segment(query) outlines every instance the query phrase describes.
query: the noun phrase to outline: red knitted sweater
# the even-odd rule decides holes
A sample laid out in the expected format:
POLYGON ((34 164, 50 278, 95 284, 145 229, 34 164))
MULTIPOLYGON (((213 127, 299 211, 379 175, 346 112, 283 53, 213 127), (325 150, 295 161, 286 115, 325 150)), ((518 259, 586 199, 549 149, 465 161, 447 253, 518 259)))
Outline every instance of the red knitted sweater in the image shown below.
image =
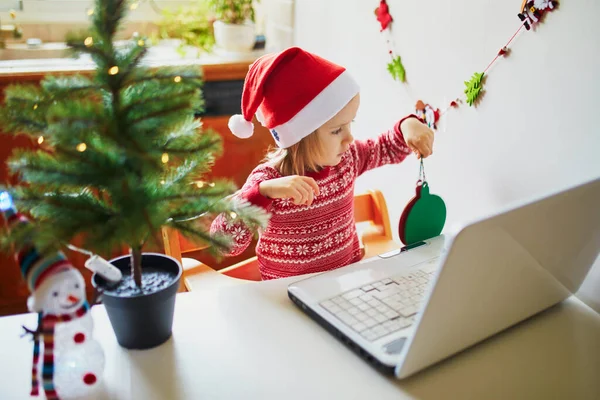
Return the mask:
MULTIPOLYGON (((237 195, 254 204, 265 208, 271 215, 268 225, 260 235, 256 250, 261 275, 263 280, 271 279, 335 269, 360 260, 359 243, 354 220, 354 184, 357 177, 369 170, 388 164, 401 163, 410 152, 399 127, 404 118, 396 124, 394 128, 373 139, 353 142, 337 166, 325 168, 318 172, 305 174, 314 178, 320 189, 320 195, 315 198, 311 206, 294 205, 291 199, 269 199, 259 193, 259 183, 265 180, 282 177, 277 170, 267 164, 262 164, 254 169, 237 195)), ((252 240, 252 233, 241 222, 229 219, 225 214, 221 214, 212 222, 211 233, 224 233, 233 237, 234 245, 227 257, 238 255, 246 249, 252 240)))

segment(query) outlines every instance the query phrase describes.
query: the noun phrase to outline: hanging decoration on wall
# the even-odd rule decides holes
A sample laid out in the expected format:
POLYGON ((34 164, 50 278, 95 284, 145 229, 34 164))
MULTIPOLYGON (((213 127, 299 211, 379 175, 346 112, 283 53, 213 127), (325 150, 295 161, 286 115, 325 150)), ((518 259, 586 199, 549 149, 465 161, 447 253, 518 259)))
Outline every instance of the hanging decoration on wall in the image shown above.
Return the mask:
POLYGON ((391 25, 393 18, 389 12, 389 8, 385 0, 380 0, 379 7, 375 9, 375 13, 377 20, 380 24, 381 28, 380 31, 386 38, 386 43, 388 47, 388 52, 391 58, 391 60, 387 66, 388 71, 394 80, 397 80, 401 82, 406 82, 406 72, 401 60, 401 57, 395 52, 392 35, 391 34, 391 25))
POLYGON ((393 20, 389 12, 389 8, 385 0, 380 0, 380 4, 378 8, 376 8, 375 13, 377 20, 381 26, 381 32, 387 29, 389 25, 393 20))
POLYGON ((530 30, 534 25, 538 23, 546 12, 554 9, 558 5, 558 1, 548 0, 523 0, 520 13, 518 13, 518 16, 527 30, 530 30))
MULTIPOLYGON (((510 45, 524 27, 527 31, 539 24, 546 13, 557 8, 559 2, 552 0, 523 0, 518 16, 521 21, 521 24, 505 45, 500 48, 493 59, 482 72, 475 72, 469 80, 464 82, 465 88, 462 94, 450 101, 446 108, 441 111, 420 100, 416 101, 415 110, 415 115, 435 131, 438 122, 450 109, 457 108, 464 102, 473 107, 479 103, 484 92, 484 84, 491 68, 499 59, 510 54, 510 45)), ((415 197, 408 203, 403 212, 399 224, 399 236, 404 244, 409 244, 439 235, 444 226, 446 215, 446 208, 442 199, 438 196, 430 194, 429 186, 425 178, 423 163, 421 158, 419 179, 417 184, 415 197)), ((392 60, 388 65, 388 71, 394 80, 406 82, 406 74, 400 56, 395 54, 391 29, 392 18, 388 5, 385 0, 381 0, 375 14, 381 27, 381 32, 388 35, 386 40, 392 60)))
POLYGON ((484 73, 479 73, 475 72, 469 81, 465 81, 465 88, 464 92, 466 96, 466 101, 469 106, 473 106, 479 97, 483 92, 483 85, 484 73))
POLYGON ((422 122, 426 123, 429 128, 436 130, 437 128, 437 123, 439 119, 440 115, 440 110, 433 107, 429 104, 425 103, 421 100, 418 100, 415 106, 415 114, 422 122))
POLYGON ((388 71, 391 75, 394 80, 398 80, 401 82, 405 82, 406 80, 406 73, 403 65, 401 61, 401 57, 399 56, 395 56, 389 64, 388 62, 388 71))
MULTIPOLYGON (((510 46, 513 41, 523 29, 530 30, 541 22, 545 14, 557 8, 559 4, 556 0, 523 0, 518 14, 521 24, 505 45, 500 48, 493 59, 483 71, 474 73, 470 79, 464 82, 465 86, 464 93, 458 97, 454 98, 444 109, 438 112, 436 121, 441 118, 452 108, 458 108, 464 101, 470 106, 476 106, 481 99, 481 96, 485 91, 483 86, 491 68, 500 58, 510 55, 510 46)), ((381 32, 388 35, 387 41, 392 60, 388 65, 388 71, 394 79, 402 82, 406 82, 406 74, 400 56, 396 55, 394 51, 393 39, 390 30, 393 19, 389 11, 389 7, 385 0, 381 0, 379 6, 374 12, 381 27, 381 32)))
MULTIPOLYGON (((40 385, 47 400, 66 399, 79 399, 90 395, 98 388, 102 378, 105 360, 103 351, 99 343, 93 339, 93 320, 89 311, 90 307, 86 299, 85 281, 79 270, 72 266, 63 253, 58 251, 45 251, 35 247, 32 242, 17 250, 15 255, 23 276, 31 292, 28 302, 29 311, 38 313, 38 327, 34 330, 24 327, 25 336, 31 335, 33 342, 31 389, 30 396, 40 395, 40 385)), ((18 212, 7 192, 0 192, 0 212, 4 217, 9 229, 30 236, 33 228, 28 218, 18 212)))
POLYGON ((437 236, 442 232, 446 219, 446 207, 443 199, 439 196, 430 193, 430 188, 425 176, 423 161, 421 157, 420 165, 419 178, 417 182, 415 195, 407 204, 400 218, 398 231, 400 240, 406 245, 408 245, 437 236))

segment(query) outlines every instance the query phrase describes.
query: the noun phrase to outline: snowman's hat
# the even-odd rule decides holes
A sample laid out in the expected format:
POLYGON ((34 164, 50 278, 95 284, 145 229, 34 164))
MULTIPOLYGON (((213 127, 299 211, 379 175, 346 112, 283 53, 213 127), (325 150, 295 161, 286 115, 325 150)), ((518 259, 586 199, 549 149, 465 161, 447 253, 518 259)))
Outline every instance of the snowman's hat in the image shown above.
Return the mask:
MULTIPOLYGON (((47 294, 51 289, 52 285, 43 283, 48 281, 48 278, 58 273, 69 271, 79 273, 72 265, 63 253, 59 251, 52 251, 40 253, 32 243, 25 243, 18 251, 15 255, 16 260, 23 276, 31 293, 28 303, 29 310, 35 312, 40 312, 43 301, 47 298, 47 294)), ((0 211, 4 215, 9 231, 16 230, 30 223, 29 218, 18 212, 11 200, 10 195, 6 192, 0 192, 0 211)))

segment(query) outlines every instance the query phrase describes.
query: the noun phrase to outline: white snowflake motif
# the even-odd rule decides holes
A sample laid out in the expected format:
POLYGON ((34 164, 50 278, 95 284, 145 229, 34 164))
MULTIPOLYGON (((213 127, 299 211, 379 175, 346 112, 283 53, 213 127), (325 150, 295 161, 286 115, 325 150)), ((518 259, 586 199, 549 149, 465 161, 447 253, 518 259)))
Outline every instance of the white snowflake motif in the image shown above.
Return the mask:
POLYGON ((350 173, 346 174, 348 175, 345 175, 346 180, 346 184, 347 186, 351 185, 353 181, 352 177, 350 173))
POLYGON ((339 186, 338 182, 332 182, 331 187, 332 192, 337 192, 339 190, 339 186))
POLYGON ((324 245, 326 249, 327 249, 332 247, 333 245, 333 239, 330 237, 329 237, 325 240, 324 245))
POLYGON ((235 225, 233 221, 227 217, 223 218, 224 222, 223 223, 225 230, 228 231, 232 230, 235 225))
POLYGON ((283 254, 287 255, 291 255, 293 252, 293 247, 290 245, 284 245, 283 244, 282 249, 283 254))
POLYGON ((328 197, 329 191, 329 190, 327 186, 325 186, 321 189, 320 190, 320 196, 326 197, 327 195, 328 197))
POLYGON ((299 245, 298 247, 297 245, 296 251, 298 255, 307 255, 309 250, 308 245, 299 245))
POLYGON ((281 198, 279 202, 281 207, 288 207, 292 205, 293 198, 284 198, 282 200, 281 198))
POLYGON ((276 244, 274 243, 270 245, 270 249, 273 254, 279 254, 279 246, 276 244))
POLYGON ((343 242, 345 238, 345 233, 343 232, 341 232, 335 235, 335 241, 338 245, 339 244, 343 242))
POLYGON ((246 236, 246 232, 245 231, 241 226, 238 226, 234 228, 232 232, 232 235, 235 241, 238 242, 242 241, 246 236))
POLYGON ((323 244, 320 242, 316 243, 312 246, 312 252, 314 253, 318 253, 322 250, 323 244))

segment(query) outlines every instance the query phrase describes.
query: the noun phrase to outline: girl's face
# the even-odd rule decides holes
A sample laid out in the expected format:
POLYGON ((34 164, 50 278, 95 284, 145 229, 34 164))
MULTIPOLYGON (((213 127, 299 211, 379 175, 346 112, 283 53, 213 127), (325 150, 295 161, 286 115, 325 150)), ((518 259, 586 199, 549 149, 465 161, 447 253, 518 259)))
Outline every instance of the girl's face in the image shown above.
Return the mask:
POLYGON ((320 155, 317 161, 318 165, 323 167, 328 166, 335 166, 340 162, 342 156, 349 148, 354 139, 351 133, 351 123, 357 114, 360 102, 360 97, 358 93, 348 104, 331 119, 322 126, 316 131, 319 138, 320 146, 320 155))

